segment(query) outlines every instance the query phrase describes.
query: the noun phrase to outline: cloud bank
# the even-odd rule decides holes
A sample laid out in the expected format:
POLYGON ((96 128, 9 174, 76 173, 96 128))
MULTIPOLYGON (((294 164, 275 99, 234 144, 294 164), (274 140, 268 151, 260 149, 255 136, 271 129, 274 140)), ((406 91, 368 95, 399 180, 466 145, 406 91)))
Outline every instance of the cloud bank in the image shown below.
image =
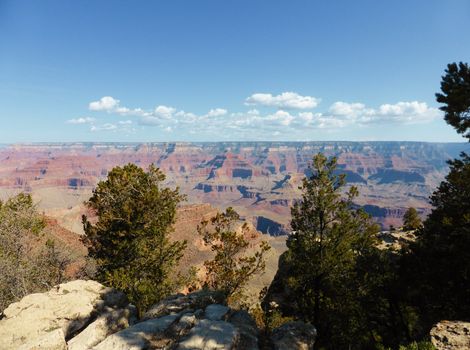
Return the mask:
POLYGON ((69 124, 90 125, 90 131, 136 132, 136 126, 143 128, 152 127, 166 133, 175 132, 188 135, 200 134, 219 138, 223 135, 228 135, 232 138, 247 139, 254 138, 259 139, 263 134, 281 138, 286 135, 300 135, 316 130, 332 131, 347 128, 362 128, 370 126, 385 125, 398 126, 429 123, 442 115, 437 108, 429 107, 425 102, 413 101, 402 101, 394 103, 387 103, 372 107, 360 102, 350 102, 338 101, 326 106, 322 112, 316 111, 320 103, 320 99, 312 96, 303 96, 294 92, 284 92, 277 95, 269 93, 254 93, 245 99, 240 111, 232 112, 220 107, 211 108, 205 113, 188 112, 171 106, 159 105, 151 109, 122 107, 120 100, 110 96, 105 96, 88 104, 89 111, 109 115, 107 118, 126 117, 126 120, 112 120, 99 123, 97 118, 85 117, 67 120, 69 124), (256 108, 244 110, 247 106, 256 108))
POLYGON ((269 93, 255 93, 248 97, 245 101, 245 105, 250 106, 257 106, 274 107, 286 109, 312 109, 318 106, 320 99, 310 96, 302 96, 294 92, 284 92, 280 94, 275 96, 269 93))

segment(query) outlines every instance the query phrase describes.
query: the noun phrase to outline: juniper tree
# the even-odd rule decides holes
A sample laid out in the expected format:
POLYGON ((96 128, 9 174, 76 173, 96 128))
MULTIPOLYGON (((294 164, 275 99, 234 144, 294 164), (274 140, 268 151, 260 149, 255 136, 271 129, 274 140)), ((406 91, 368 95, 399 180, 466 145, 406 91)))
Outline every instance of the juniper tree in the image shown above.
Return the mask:
POLYGON ((187 241, 170 241, 169 237, 173 229, 177 206, 183 198, 178 189, 172 189, 161 186, 166 177, 160 170, 152 165, 145 171, 132 163, 122 167, 116 167, 111 170, 106 180, 99 182, 87 204, 97 217, 96 223, 83 215, 83 221, 85 234, 84 241, 88 248, 89 256, 95 260, 97 267, 97 279, 105 284, 124 291, 141 312, 176 289, 176 281, 174 268, 182 256, 187 241))

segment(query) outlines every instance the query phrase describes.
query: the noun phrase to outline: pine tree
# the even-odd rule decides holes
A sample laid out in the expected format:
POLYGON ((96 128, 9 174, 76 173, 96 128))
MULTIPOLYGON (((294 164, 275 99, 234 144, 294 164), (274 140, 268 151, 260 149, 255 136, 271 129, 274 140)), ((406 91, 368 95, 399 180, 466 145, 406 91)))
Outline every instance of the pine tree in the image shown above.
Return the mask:
POLYGON ((84 216, 83 221, 85 234, 84 242, 88 246, 89 256, 97 262, 97 279, 107 285, 124 291, 141 312, 151 305, 175 290, 176 284, 174 267, 181 258, 187 242, 171 242, 169 239, 175 219, 177 205, 183 199, 178 190, 162 187, 165 176, 159 169, 151 165, 146 172, 136 165, 129 164, 123 167, 115 167, 108 175, 107 179, 98 184, 87 204, 97 217, 96 223, 84 216))
POLYGON ((455 63, 448 64, 441 82, 441 93, 436 93, 436 101, 445 104, 445 105, 439 108, 446 113, 444 118, 448 124, 452 125, 458 132, 470 139, 470 68, 467 63, 460 62, 459 64, 455 63))
POLYGON ((312 322, 319 330, 319 334, 324 343, 334 344, 338 348, 349 345, 356 334, 361 321, 355 316, 361 314, 357 291, 356 264, 358 257, 367 255, 374 247, 378 228, 362 210, 354 209, 353 200, 358 194, 357 188, 352 187, 344 194, 345 175, 336 175, 336 158, 328 160, 322 153, 313 157, 312 176, 304 179, 302 187, 303 194, 301 200, 293 206, 291 226, 293 231, 287 242, 288 248, 285 260, 291 272, 288 282, 298 306, 297 314, 305 320, 312 322))
POLYGON ((431 202, 434 208, 425 222, 423 227, 418 233, 418 238, 405 260, 408 268, 407 272, 412 278, 409 284, 413 304, 418 306, 422 317, 425 329, 431 327, 433 323, 437 322, 443 319, 467 319, 470 314, 470 277, 469 273, 470 269, 470 156, 464 154, 461 159, 457 159, 450 162, 450 172, 431 197, 431 202))
MULTIPOLYGON (((432 324, 444 319, 468 319, 470 312, 470 274, 470 156, 462 152, 460 159, 449 160, 450 172, 431 197, 432 211, 417 234, 417 240, 403 256, 401 264, 403 269, 400 274, 404 280, 401 285, 406 286, 407 303, 419 312, 418 322, 416 328, 416 333, 427 334, 432 324)), ((467 63, 449 63, 441 82, 441 93, 436 93, 436 100, 445 105, 439 108, 445 112, 444 119, 460 133, 470 139, 470 69, 467 63)))
POLYGON ((421 219, 419 218, 418 213, 416 209, 412 207, 411 207, 409 208, 408 208, 403 217, 403 229, 406 230, 415 230, 419 229, 422 225, 421 219))

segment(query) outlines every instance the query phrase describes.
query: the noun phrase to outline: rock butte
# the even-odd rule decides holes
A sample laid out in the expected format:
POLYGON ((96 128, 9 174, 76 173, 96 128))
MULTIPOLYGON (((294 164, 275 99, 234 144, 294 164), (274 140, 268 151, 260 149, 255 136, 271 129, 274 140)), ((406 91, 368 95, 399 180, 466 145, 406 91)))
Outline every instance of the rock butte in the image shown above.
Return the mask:
POLYGON ((90 195, 92 189, 113 167, 131 162, 144 167, 154 163, 166 173, 168 186, 179 186, 188 197, 189 203, 208 203, 218 208, 232 206, 260 231, 274 235, 287 233, 290 216, 289 207, 300 194, 298 187, 303 176, 308 173, 308 163, 316 152, 338 157, 338 170, 346 174, 349 183, 358 186, 361 195, 357 201, 383 225, 400 225, 402 216, 407 207, 416 207, 423 216, 430 211, 428 197, 447 173, 446 160, 457 156, 467 144, 461 143, 381 142, 222 142, 218 143, 152 143, 142 144, 122 143, 24 144, 0 147, 0 199, 20 191, 31 192, 41 208, 49 215, 57 219, 59 224, 75 232, 81 232, 80 216, 83 209, 81 205, 90 195))

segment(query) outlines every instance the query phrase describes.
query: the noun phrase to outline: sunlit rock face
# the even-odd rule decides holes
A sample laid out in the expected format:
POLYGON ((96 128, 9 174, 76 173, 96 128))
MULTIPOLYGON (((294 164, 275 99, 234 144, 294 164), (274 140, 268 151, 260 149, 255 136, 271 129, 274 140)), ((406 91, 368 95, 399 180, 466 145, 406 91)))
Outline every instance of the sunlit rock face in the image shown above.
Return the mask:
POLYGON ((432 328, 430 332, 431 340, 433 344, 437 349, 442 350, 459 350, 470 349, 470 322, 454 321, 441 321, 432 328))
POLYGON ((0 349, 94 350, 146 350, 150 349, 211 350, 215 349, 238 350, 259 350, 261 344, 265 344, 264 349, 300 350, 313 349, 317 334, 315 326, 301 322, 289 322, 274 330, 270 342, 261 339, 262 335, 253 319, 247 311, 230 309, 224 295, 217 291, 202 290, 187 294, 177 294, 162 300, 148 309, 140 320, 136 316, 135 307, 128 303, 125 295, 111 288, 106 288, 97 282, 77 280, 57 286, 48 292, 28 295, 18 302, 10 305, 5 311, 4 316, 0 323, 0 349))

